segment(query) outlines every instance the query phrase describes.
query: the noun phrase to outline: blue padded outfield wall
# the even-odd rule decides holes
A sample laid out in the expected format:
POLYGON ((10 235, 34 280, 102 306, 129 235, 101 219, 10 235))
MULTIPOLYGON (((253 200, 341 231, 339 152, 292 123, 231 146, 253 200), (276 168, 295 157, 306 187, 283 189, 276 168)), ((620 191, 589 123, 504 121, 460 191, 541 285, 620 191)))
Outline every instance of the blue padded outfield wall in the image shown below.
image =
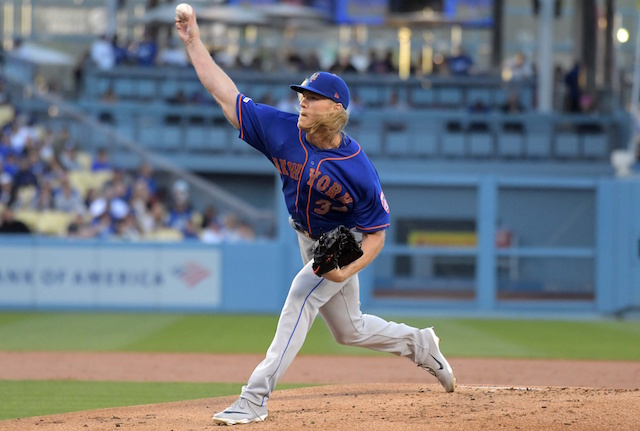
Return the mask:
MULTIPOLYGON (((394 215, 386 246, 374 264, 361 274, 361 298, 363 311, 423 314, 438 312, 492 314, 522 312, 592 313, 606 315, 640 310, 640 179, 523 178, 490 176, 450 177, 388 174, 380 176, 394 215), (447 237, 462 243, 442 245, 412 243, 411 235, 424 231, 424 220, 464 229, 447 237), (496 244, 496 233, 506 225, 515 239, 506 247, 496 244)), ((279 205, 278 238, 243 244, 208 245, 196 242, 160 243, 137 243, 41 238, 20 238, 0 237, 0 308, 35 310, 67 309, 88 310, 130 310, 208 312, 253 312, 278 313, 282 305, 291 281, 301 264, 296 237, 287 223, 286 211, 279 205)), ((430 232, 422 238, 434 239, 430 232)))

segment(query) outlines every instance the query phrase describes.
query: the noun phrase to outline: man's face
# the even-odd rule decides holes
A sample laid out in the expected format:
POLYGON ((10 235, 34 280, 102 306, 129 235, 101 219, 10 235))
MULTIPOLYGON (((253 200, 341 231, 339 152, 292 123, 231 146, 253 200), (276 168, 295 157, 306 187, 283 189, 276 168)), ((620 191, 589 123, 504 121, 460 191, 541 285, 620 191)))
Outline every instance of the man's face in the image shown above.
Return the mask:
POLYGON ((316 93, 315 93, 306 90, 301 93, 300 102, 300 112, 298 120, 298 128, 302 130, 308 130, 320 119, 327 113, 333 110, 341 109, 341 106, 330 99, 316 93))

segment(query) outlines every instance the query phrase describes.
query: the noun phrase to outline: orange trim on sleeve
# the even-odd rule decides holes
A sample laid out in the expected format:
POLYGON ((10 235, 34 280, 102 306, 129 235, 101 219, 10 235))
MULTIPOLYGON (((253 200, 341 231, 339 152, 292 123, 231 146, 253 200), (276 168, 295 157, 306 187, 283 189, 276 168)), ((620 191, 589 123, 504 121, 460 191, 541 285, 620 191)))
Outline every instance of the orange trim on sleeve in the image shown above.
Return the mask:
POLYGON ((239 124, 240 134, 240 139, 243 139, 243 134, 242 115, 241 110, 240 105, 241 107, 241 101, 244 97, 244 96, 241 92, 237 100, 237 115, 239 124))
POLYGON ((366 228, 358 226, 356 226, 356 229, 360 231, 373 231, 382 230, 382 229, 390 226, 390 223, 386 223, 386 224, 370 227, 366 228))

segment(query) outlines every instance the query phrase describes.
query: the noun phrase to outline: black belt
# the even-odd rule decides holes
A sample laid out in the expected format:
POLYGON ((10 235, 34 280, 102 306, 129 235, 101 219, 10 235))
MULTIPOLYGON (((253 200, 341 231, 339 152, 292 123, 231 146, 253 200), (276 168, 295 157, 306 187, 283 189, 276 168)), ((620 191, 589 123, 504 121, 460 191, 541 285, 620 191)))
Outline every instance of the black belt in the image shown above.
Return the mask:
POLYGON ((293 221, 293 225, 294 229, 302 233, 309 238, 316 241, 321 237, 318 235, 313 235, 311 234, 307 231, 303 229, 301 224, 295 221, 293 221))

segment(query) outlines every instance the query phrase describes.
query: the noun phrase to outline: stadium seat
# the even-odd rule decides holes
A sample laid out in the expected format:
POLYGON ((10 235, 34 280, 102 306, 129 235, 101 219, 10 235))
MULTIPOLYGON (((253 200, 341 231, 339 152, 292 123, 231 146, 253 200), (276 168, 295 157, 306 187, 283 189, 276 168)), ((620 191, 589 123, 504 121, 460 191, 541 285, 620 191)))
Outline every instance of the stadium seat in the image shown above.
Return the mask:
POLYGON ((497 135, 497 153, 498 157, 513 158, 523 157, 524 141, 524 136, 520 133, 504 132, 497 135))
POLYGON ((527 157, 532 158, 546 158, 550 157, 551 153, 551 138, 548 134, 542 133, 528 133, 525 138, 525 152, 527 157))
POLYGON ((446 87, 437 89, 438 97, 438 102, 442 105, 447 107, 456 108, 462 107, 464 104, 463 90, 457 87, 446 87))
POLYGON ((406 129, 402 128, 392 128, 387 131, 385 139, 385 151, 386 155, 391 156, 409 156, 409 141, 410 139, 409 134, 406 129))
POLYGON ((419 129, 410 127, 411 133, 411 153, 414 155, 424 157, 437 157, 439 150, 439 139, 440 133, 435 130, 427 130, 421 127, 419 129))
POLYGON ((171 228, 162 228, 152 233, 145 237, 147 239, 157 241, 163 241, 168 242, 181 241, 184 237, 181 231, 177 229, 171 228))
POLYGON ((194 151, 206 149, 207 145, 207 132, 208 128, 204 126, 197 126, 191 125, 186 128, 185 135, 185 148, 188 150, 194 151))
POLYGON ((594 159, 604 159, 608 158, 610 152, 609 149, 609 145, 605 134, 584 134, 582 140, 583 138, 583 153, 584 157, 594 159))
POLYGON ((182 148, 183 141, 182 136, 182 130, 180 126, 166 125, 162 127, 161 140, 161 148, 168 150, 178 150, 182 148))
POLYGON ((435 103, 434 98, 434 91, 430 88, 418 88, 412 90, 409 94, 409 100, 412 105, 416 107, 427 107, 432 105, 435 103))
POLYGON ((22 208, 31 206, 31 203, 35 200, 37 192, 36 186, 23 186, 17 189, 16 202, 17 207, 22 207, 22 208))
POLYGON ((70 224, 74 216, 73 213, 69 213, 60 211, 45 211, 40 214, 37 220, 36 227, 37 232, 45 235, 62 236, 66 234, 68 225, 70 224))
POLYGON ((579 152, 579 137, 577 133, 562 132, 556 135, 555 144, 555 150, 554 152, 556 157, 565 159, 570 158, 578 158, 579 152))
POLYGON ((484 132, 470 132, 468 136, 469 146, 469 155, 476 157, 491 157, 495 155, 493 137, 490 133, 484 132))
POLYGON ((33 232, 37 232, 38 220, 40 216, 40 213, 34 210, 30 209, 16 209, 14 212, 14 218, 23 222, 33 232))

